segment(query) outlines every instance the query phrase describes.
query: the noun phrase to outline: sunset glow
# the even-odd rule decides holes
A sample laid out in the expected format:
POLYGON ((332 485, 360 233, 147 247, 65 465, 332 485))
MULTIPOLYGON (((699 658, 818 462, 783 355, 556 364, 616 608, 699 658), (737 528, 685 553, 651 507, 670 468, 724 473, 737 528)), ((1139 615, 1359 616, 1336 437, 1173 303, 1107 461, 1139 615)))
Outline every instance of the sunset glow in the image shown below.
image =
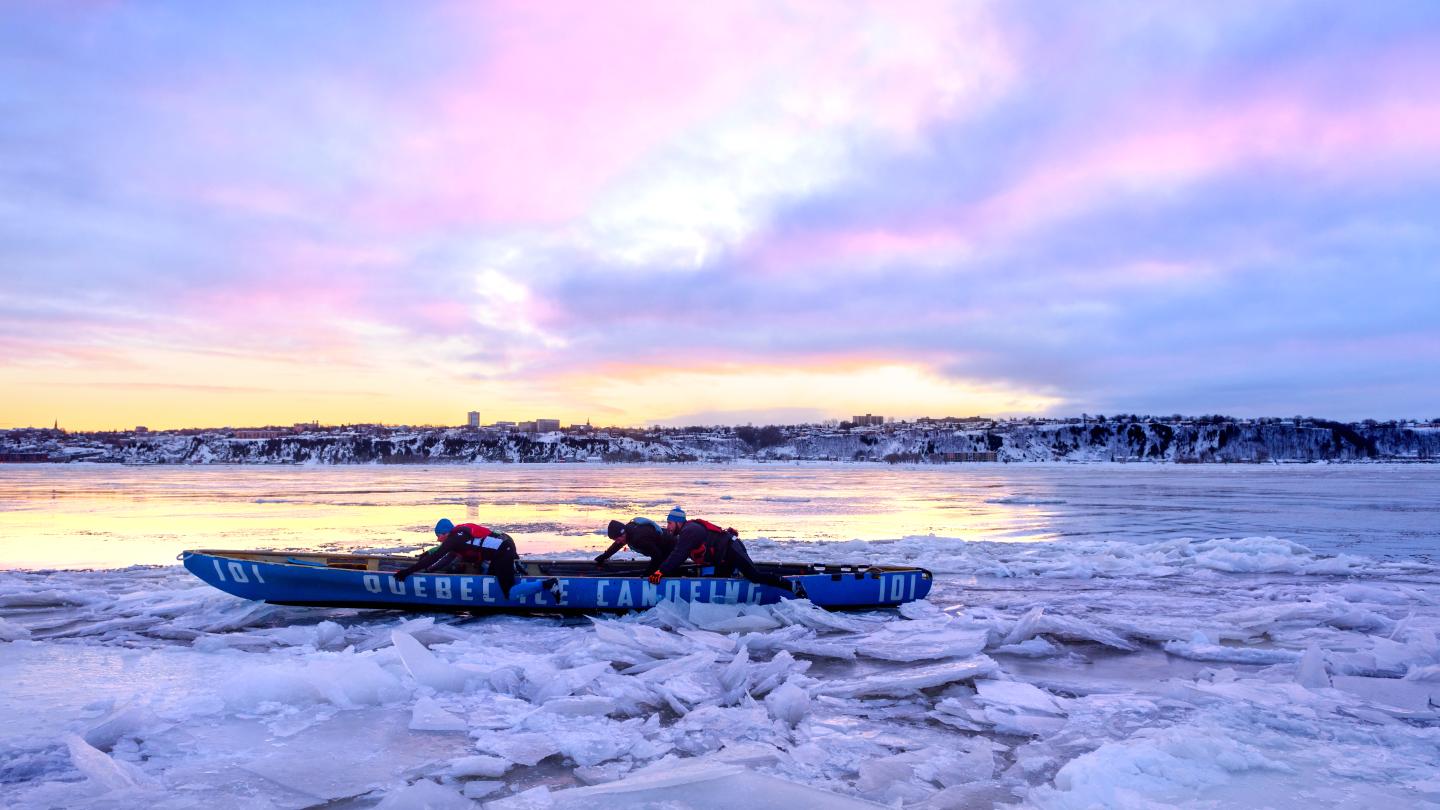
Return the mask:
POLYGON ((1440 372, 1440 11, 1430 3, 1070 5, 985 3, 488 3, 25 4, 0 12, 0 427, 52 424, 76 429, 363 422, 457 424, 473 408, 487 420, 543 417, 614 424, 822 420, 870 411, 901 416, 1046 414, 1109 411, 1436 417, 1440 372))

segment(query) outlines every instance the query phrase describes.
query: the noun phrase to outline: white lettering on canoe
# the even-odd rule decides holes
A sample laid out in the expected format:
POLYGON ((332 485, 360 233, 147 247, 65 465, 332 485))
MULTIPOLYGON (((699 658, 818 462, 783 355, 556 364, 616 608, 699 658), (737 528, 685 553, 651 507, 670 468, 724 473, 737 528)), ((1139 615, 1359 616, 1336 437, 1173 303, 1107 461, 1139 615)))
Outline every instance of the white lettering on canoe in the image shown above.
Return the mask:
POLYGON ((229 572, 232 578, 235 582, 248 584, 249 580, 240 563, 232 561, 228 563, 229 572))
POLYGON ((734 604, 738 602, 740 582, 731 580, 724 583, 724 604, 734 604))
POLYGON ((450 577, 439 577, 435 582, 435 596, 437 599, 452 600, 452 587, 450 577))
POLYGON ((389 589, 392 594, 397 595, 405 595, 405 589, 404 582, 392 576, 389 579, 389 589))
POLYGON ((673 601, 680 601, 681 582, 672 580, 664 582, 665 588, 665 597, 673 601))
POLYGON ((568 589, 569 579, 559 579, 559 592, 558 605, 568 605, 568 589))
POLYGON ((252 573, 258 583, 265 584, 265 580, 264 580, 258 565, 252 563, 251 565, 252 573))
POLYGON ((607 580, 596 580, 596 603, 597 607, 609 607, 605 594, 605 591, 611 583, 607 580))
POLYGON ((892 601, 902 601, 904 597, 904 592, 905 586, 904 577, 900 576, 892 576, 891 593, 892 601))
POLYGON ((696 601, 702 584, 699 580, 692 580, 689 584, 689 595, 687 601, 696 601))
POLYGON ((659 600, 659 587, 647 580, 642 583, 642 606, 654 606, 659 600))
POLYGON ((381 592, 382 588, 379 580, 379 576, 375 574, 368 574, 363 577, 364 586, 368 592, 377 594, 381 592))
POLYGON ((218 559, 212 559, 212 560, 218 579, 222 582, 226 581, 225 575, 218 559))
POLYGON ((620 585, 616 606, 619 607, 633 607, 632 585, 632 581, 623 581, 620 585))
POLYGON ((481 595, 482 601, 489 603, 493 603, 495 599, 491 591, 491 586, 494 581, 492 577, 482 577, 481 584, 481 595))
POLYGON ((761 589, 753 583, 746 582, 747 592, 746 601, 752 604, 759 604, 761 600, 762 594, 761 589))
POLYGON ((473 601, 474 597, 473 590, 473 577, 462 577, 460 581, 460 598, 465 601, 473 601))
POLYGON ((424 598, 428 596, 426 592, 426 580, 420 576, 412 577, 413 587, 412 585, 414 596, 424 598))

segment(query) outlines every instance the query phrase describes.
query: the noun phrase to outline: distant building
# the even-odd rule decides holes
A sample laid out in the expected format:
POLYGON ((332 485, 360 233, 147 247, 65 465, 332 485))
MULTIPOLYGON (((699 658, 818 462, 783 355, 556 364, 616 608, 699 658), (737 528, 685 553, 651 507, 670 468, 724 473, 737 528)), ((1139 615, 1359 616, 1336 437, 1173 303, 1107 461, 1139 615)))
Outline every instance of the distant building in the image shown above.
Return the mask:
POLYGON ((480 427, 480 415, 478 411, 469 411, 467 414, 467 426, 472 429, 476 429, 480 427))
POLYGON ((234 431, 234 438, 241 439, 268 439, 279 438, 282 434, 281 430, 268 428, 266 429, 240 429, 234 431))
POLYGON ((560 423, 558 419, 546 419, 543 418, 535 420, 534 424, 536 432, 551 432, 560 430, 560 423))
POLYGON ((998 453, 994 451, 982 451, 978 452, 947 452, 942 455, 946 462, 994 462, 998 461, 998 453))
POLYGON ((512 429, 516 428, 516 422, 512 421, 495 421, 490 427, 498 429, 512 429))
POLYGON ((880 415, 874 415, 867 413, 868 414, 853 416, 851 422, 856 426, 860 426, 883 425, 885 421, 884 417, 880 415))
POLYGON ((517 431, 528 433, 533 433, 537 432, 537 425, 536 421, 525 421, 517 423, 516 427, 517 431))
POLYGON ((149 429, 145 426, 136 426, 134 432, 137 434, 149 434, 149 429))

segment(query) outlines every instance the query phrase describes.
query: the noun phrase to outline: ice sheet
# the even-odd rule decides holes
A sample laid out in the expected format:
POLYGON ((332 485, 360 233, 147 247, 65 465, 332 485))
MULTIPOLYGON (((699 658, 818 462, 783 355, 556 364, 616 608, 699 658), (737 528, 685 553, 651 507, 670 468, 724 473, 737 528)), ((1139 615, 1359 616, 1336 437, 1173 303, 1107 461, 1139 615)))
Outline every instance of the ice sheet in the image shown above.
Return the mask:
MULTIPOLYGON (((703 802, 744 785, 790 806, 847 801, 922 808, 990 806, 1405 807, 1440 802, 1440 694, 1440 571, 1425 554, 1435 535, 1420 533, 1413 552, 1385 556, 1333 539, 1320 547, 1272 522, 1253 532, 1179 537, 1197 526, 1192 512, 1129 513, 1124 526, 1107 529, 1101 516, 1070 535, 1056 531, 1014 544, 917 535, 888 541, 793 542, 746 535, 752 556, 868 564, 918 563, 937 573, 931 599, 895 610, 829 613, 799 599, 765 607, 664 603, 648 614, 593 619, 437 616, 266 606, 237 601, 171 567, 0 574, 0 712, 0 805, 22 807, 193 806, 198 796, 217 806, 268 808, 441 804, 473 800, 552 805, 586 798, 574 788, 618 787, 643 800, 703 802), (686 769, 733 776, 719 791, 686 769)), ((1088 508, 1094 496, 1056 492, 1063 504, 997 504, 997 512, 1035 515, 1088 508)), ((1306 489, 1307 496, 1374 511, 1351 497, 1345 487, 1306 489)), ((959 477, 972 503, 1005 494, 959 477)))

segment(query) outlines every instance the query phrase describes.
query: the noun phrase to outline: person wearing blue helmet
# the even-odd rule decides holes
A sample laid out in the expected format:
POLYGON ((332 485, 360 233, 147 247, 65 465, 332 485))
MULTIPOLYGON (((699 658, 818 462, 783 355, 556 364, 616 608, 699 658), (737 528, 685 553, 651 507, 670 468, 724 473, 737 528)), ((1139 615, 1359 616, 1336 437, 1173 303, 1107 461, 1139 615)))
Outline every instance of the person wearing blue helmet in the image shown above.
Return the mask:
POLYGON ((699 566, 713 566, 715 576, 730 577, 736 572, 749 581, 781 589, 802 598, 806 595, 799 580, 789 580, 759 569, 750 557, 734 528, 724 528, 705 520, 688 518, 683 509, 677 506, 667 515, 667 530, 676 537, 674 547, 659 567, 647 577, 652 584, 658 584, 664 576, 671 576, 688 560, 699 566))
POLYGON ((495 576, 504 594, 509 598, 523 599, 541 590, 555 591, 558 582, 553 578, 538 582, 532 580, 517 584, 517 574, 521 573, 516 545, 508 534, 474 523, 456 525, 446 517, 435 524, 434 533, 441 544, 424 552, 410 565, 393 574, 396 579, 402 581, 415 574, 433 571, 445 571, 456 565, 475 568, 480 572, 495 576))

